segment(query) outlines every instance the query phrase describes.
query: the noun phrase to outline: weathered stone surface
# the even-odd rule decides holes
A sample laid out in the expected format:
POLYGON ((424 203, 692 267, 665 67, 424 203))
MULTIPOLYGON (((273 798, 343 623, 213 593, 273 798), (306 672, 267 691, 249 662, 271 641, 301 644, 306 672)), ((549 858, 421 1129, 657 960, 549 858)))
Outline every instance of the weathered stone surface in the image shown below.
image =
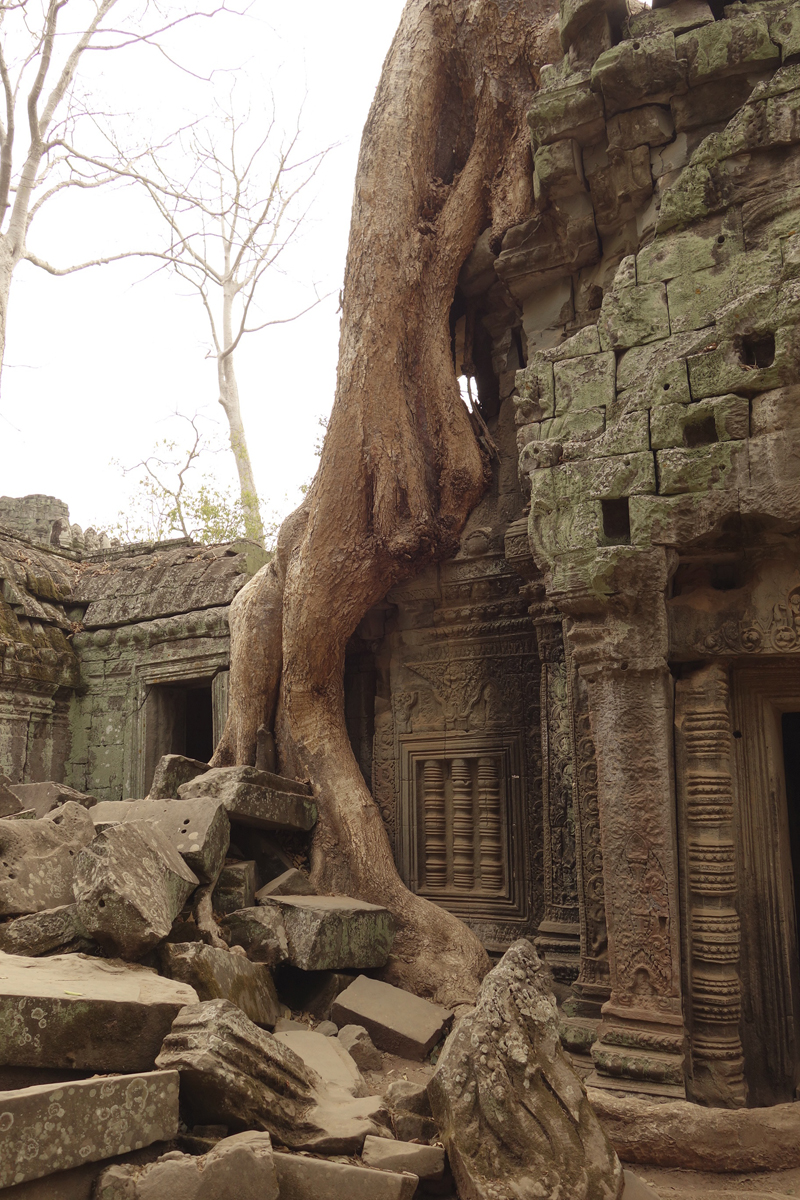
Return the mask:
POLYGON ((780 1104, 765 1108, 735 1109, 708 1108, 682 1101, 657 1103, 633 1096, 623 1098, 591 1087, 588 1095, 606 1133, 623 1161, 722 1173, 788 1170, 800 1166, 800 1107, 795 1103, 780 1104))
POLYGON ((256 893, 256 902, 260 904, 272 897, 306 895, 314 895, 314 890, 306 874, 295 868, 290 868, 269 882, 256 893))
POLYGON ((246 860, 239 862, 227 863, 222 870, 212 898, 214 912, 222 917, 238 910, 253 907, 256 902, 257 878, 258 880, 256 860, 246 860))
POLYGON ((0 950, 6 953, 32 957, 37 957, 59 950, 63 952, 90 952, 94 945, 78 918, 76 905, 72 904, 19 917, 4 924, 0 924, 0 950))
POLYGON ((338 1028, 331 1020, 324 1020, 315 1027, 315 1031, 328 1037, 334 1037, 338 1036, 338 1028))
POLYGON ((603 302, 599 324, 600 339, 604 350, 619 350, 669 337, 670 329, 666 290, 662 283, 653 283, 624 289, 607 294, 603 302))
POLYGON ((137 958, 166 938, 185 901, 200 882, 159 828, 142 821, 111 826, 82 851, 76 861, 74 895, 80 921, 97 943, 125 958, 137 958))
POLYGON ((609 149, 631 150, 642 145, 660 146, 670 142, 674 135, 674 124, 670 110, 665 107, 649 105, 619 114, 610 120, 607 127, 609 149))
POLYGON ((94 826, 88 811, 71 801, 43 819, 23 821, 0 820, 0 915, 16 915, 36 912, 73 903, 72 888, 76 862, 81 851, 94 838, 94 826))
POLYGON ((191 985, 201 1001, 224 999, 231 1001, 255 1024, 272 1028, 280 1016, 281 1010, 271 973, 266 965, 254 963, 239 954, 194 942, 183 944, 166 944, 161 948, 160 957, 163 971, 169 977, 191 985))
POLYGON ((164 979, 151 970, 118 962, 72 955, 36 959, 0 953, 0 1065, 126 1072, 150 1070, 174 1018, 183 1006, 196 1003, 196 992, 183 983, 164 979))
POLYGON ((11 790, 10 785, 10 781, 5 775, 0 775, 0 819, 17 814, 23 810, 25 806, 17 796, 11 790))
POLYGON ((445 1045, 429 1087, 431 1104, 460 1194, 479 1200, 489 1200, 505 1192, 546 1196, 569 1196, 571 1200, 616 1200, 621 1189, 622 1168, 590 1105, 581 1081, 569 1066, 559 1041, 557 1004, 545 984, 543 968, 530 942, 518 941, 484 981, 474 1009, 461 1018, 445 1045))
POLYGON ((179 788, 178 792, 180 799, 191 799, 197 797, 219 798, 224 803, 232 821, 257 828, 309 831, 317 820, 317 810, 307 785, 250 767, 214 768, 179 788))
POLYGON ((557 416, 582 410, 591 410, 599 406, 610 405, 614 401, 615 355, 610 352, 573 358, 554 364, 555 399, 557 416))
POLYGON ((361 1070, 380 1070, 382 1066, 382 1055, 374 1045, 367 1030, 362 1026, 350 1024, 343 1027, 337 1034, 339 1041, 361 1070))
POLYGON ((249 908, 234 912, 223 918, 220 923, 221 933, 230 945, 238 945, 243 947, 252 962, 276 966, 288 958, 288 948, 286 932, 281 912, 273 906, 249 908))
POLYGON ((534 157, 534 185, 537 195, 541 194, 557 199, 572 195, 585 189, 580 147, 574 139, 566 139, 539 148, 534 157))
POLYGON ((282 1153, 275 1153, 275 1161, 281 1200, 333 1200, 412 1200, 418 1184, 418 1176, 404 1175, 282 1153))
POLYGON ((669 102, 671 96, 686 91, 686 64, 676 57, 676 44, 674 35, 669 31, 631 41, 624 41, 601 54, 591 69, 592 87, 602 91, 607 115, 611 116, 624 110, 655 102, 669 102))
POLYGON ((156 767, 148 796, 149 800, 165 800, 178 798, 178 788, 208 771, 208 764, 177 754, 167 754, 160 759, 156 767))
POLYGON ((445 1152, 442 1146, 425 1146, 413 1143, 396 1141, 368 1136, 365 1140, 362 1158, 366 1166, 384 1170, 412 1173, 425 1180, 437 1180, 443 1177, 445 1166, 445 1152))
POLYGON ((187 1105, 197 1123, 224 1124, 235 1131, 248 1128, 268 1131, 285 1145, 328 1153, 358 1153, 368 1133, 380 1134, 388 1118, 380 1098, 355 1099, 343 1089, 328 1085, 295 1054, 275 1037, 259 1029, 228 1001, 218 1000, 187 1007, 179 1014, 157 1060, 160 1068, 180 1070, 182 1102, 187 1105))
POLYGON ((287 1031, 274 1033, 276 1038, 291 1049, 301 1058, 308 1068, 320 1075, 324 1082, 340 1088, 354 1096, 366 1096, 368 1089, 353 1058, 335 1036, 331 1037, 317 1031, 287 1031))
POLYGON ((337 999, 332 1008, 332 1018, 340 1028, 348 1024, 358 1024, 367 1029, 376 1047, 381 1050, 422 1061, 447 1029, 452 1017, 449 1011, 393 986, 361 975, 337 999))
POLYGON ((683 34, 676 41, 676 53, 688 63, 688 82, 690 86, 696 86, 714 79, 759 67, 777 66, 780 58, 778 47, 770 40, 767 19, 761 14, 749 14, 713 23, 683 34))
POLYGON ((278 1185, 269 1133, 249 1131, 223 1138, 207 1154, 195 1156, 175 1151, 142 1168, 125 1164, 111 1167, 100 1176, 95 1189, 96 1200, 164 1200, 165 1196, 177 1200, 225 1200, 229 1197, 239 1200, 278 1200, 278 1185))
POLYGON ((291 1009, 307 1012, 321 1020, 330 1019, 332 1006, 337 996, 353 982, 354 975, 342 972, 322 971, 304 972, 287 964, 283 969, 281 975, 281 995, 291 1009))
POLYGON ((357 969, 376 968, 386 965, 394 936, 394 923, 390 913, 384 908, 346 897, 308 896, 286 896, 266 898, 262 893, 260 904, 266 908, 272 907, 281 914, 286 932, 289 962, 304 970, 357 969))
POLYGON ((51 782, 10 785, 10 789, 21 802, 21 807, 25 809, 33 809, 36 813, 37 818, 42 818, 54 809, 69 801, 75 802, 88 809, 93 807, 96 802, 95 798, 63 784, 51 782))
POLYGON ((190 801, 174 800, 142 800, 98 803, 92 810, 91 815, 96 827, 102 832, 114 824, 127 824, 133 822, 144 822, 157 829, 166 837, 200 881, 206 883, 216 878, 224 862, 230 839, 230 823, 223 804, 218 800, 198 798, 190 801))
POLYGON ((564 139, 574 139, 582 145, 591 144, 602 136, 605 126, 602 102, 590 89, 588 82, 580 81, 564 87, 540 90, 536 95, 528 115, 528 122, 535 145, 542 146, 564 139))
POLYGON ((410 1113, 425 1117, 431 1117, 432 1113, 427 1089, 427 1085, 404 1079, 398 1079, 390 1083, 383 1094, 393 1110, 410 1113))
POLYGON ((624 1170, 624 1185, 621 1200, 659 1200, 657 1193, 637 1176, 628 1170, 624 1170))
POLYGON ((179 1079, 176 1072, 152 1072, 144 1074, 98 1078, 61 1085, 28 1088, 17 1092, 0 1093, 0 1130, 2 1134, 2 1153, 0 1157, 0 1189, 38 1178, 90 1161, 97 1161, 173 1137, 177 1134, 179 1079))
POLYGON ((664 32, 681 33, 693 28, 712 23, 714 19, 713 13, 705 0, 676 0, 667 7, 650 9, 645 8, 630 16, 628 22, 629 36, 635 38, 664 32))

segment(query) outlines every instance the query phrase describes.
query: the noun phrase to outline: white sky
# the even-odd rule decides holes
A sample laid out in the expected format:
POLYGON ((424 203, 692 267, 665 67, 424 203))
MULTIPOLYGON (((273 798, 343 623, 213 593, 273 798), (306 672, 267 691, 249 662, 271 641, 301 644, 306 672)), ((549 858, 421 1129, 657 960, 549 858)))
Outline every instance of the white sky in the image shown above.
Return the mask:
MULTIPOLYGON (((12 283, 5 367, 0 398, 0 494, 49 493, 68 502, 73 523, 100 528, 115 524, 132 484, 110 460, 130 465, 148 454, 156 440, 175 432, 169 413, 204 411, 226 429, 217 399, 215 366, 204 358, 208 343, 200 304, 165 273, 141 282, 152 268, 136 260, 56 279, 23 262, 12 283)), ((266 298, 270 314, 301 309, 309 285, 316 282, 331 298, 295 323, 269 329, 246 340, 236 356, 242 407, 259 489, 270 507, 285 515, 298 501, 297 487, 314 473, 318 418, 329 413, 334 393, 339 325, 337 314, 359 140, 383 61, 400 18, 404 0, 302 0, 291 7, 271 0, 256 0, 247 17, 202 23, 182 33, 182 57, 200 69, 244 67, 256 106, 259 95, 274 90, 280 119, 289 127, 306 92, 303 123, 308 152, 336 142, 317 180, 317 199, 302 238, 292 252, 289 277, 276 275, 266 298)), ((157 234, 147 209, 128 191, 113 198, 98 191, 56 201, 38 217, 28 242, 32 252, 62 265, 140 245, 157 234)), ((157 54, 138 51, 94 57, 92 93, 147 126, 164 129, 198 113, 209 92, 164 67, 157 54)), ((210 461, 224 483, 233 477, 225 454, 210 461)), ((230 89, 230 74, 215 77, 222 95, 230 89)))

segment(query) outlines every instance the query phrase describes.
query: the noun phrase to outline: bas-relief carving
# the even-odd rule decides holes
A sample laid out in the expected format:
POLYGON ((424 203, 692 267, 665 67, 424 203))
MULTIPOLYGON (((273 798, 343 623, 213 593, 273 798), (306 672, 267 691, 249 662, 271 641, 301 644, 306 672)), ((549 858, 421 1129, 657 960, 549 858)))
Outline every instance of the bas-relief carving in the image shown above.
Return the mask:
POLYGON ((607 991, 609 980, 608 955, 608 936, 605 906, 605 890, 603 878, 603 862, 597 787, 597 762, 588 709, 588 698, 585 685, 570 662, 571 702, 575 764, 575 819, 578 872, 578 893, 581 933, 581 962, 578 983, 607 991))

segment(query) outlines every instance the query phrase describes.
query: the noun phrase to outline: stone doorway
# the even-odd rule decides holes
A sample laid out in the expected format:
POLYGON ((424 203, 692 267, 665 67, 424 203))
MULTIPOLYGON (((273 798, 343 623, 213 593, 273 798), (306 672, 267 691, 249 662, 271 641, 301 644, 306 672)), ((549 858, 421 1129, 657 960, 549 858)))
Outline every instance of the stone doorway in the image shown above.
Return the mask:
POLYGON ((795 904, 795 928, 800 932, 800 712, 787 712, 782 714, 782 736, 788 820, 795 904))
POLYGON ((212 685, 210 679, 160 684, 151 686, 146 702, 145 761, 145 788, 148 792, 156 766, 162 755, 174 753, 208 762, 215 748, 214 731, 212 685))

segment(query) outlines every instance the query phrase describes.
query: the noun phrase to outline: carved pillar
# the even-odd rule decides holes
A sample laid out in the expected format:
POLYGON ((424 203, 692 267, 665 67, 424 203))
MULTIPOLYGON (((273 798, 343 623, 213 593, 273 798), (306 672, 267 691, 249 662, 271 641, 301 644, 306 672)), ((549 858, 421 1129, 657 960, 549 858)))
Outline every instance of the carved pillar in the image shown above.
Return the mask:
POLYGON ((740 1036, 741 988, 739 977, 740 927, 735 905, 738 888, 733 828, 732 739, 727 670, 717 662, 696 671, 676 684, 676 761, 680 820, 682 833, 683 877, 687 928, 684 937, 687 952, 690 1023, 691 1070, 689 1076, 691 1098, 708 1105, 739 1107, 746 1103, 743 1050, 740 1036))

